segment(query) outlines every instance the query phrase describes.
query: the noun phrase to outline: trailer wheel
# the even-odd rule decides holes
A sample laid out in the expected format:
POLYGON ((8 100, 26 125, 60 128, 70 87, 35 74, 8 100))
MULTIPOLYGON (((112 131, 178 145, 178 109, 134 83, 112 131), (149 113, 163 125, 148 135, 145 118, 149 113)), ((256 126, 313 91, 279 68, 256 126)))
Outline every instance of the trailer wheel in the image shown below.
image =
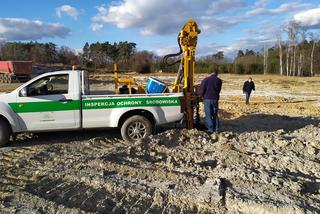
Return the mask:
POLYGON ((0 118, 0 147, 6 146, 9 141, 10 135, 10 131, 11 131, 9 126, 8 125, 6 121, 0 118))
POLYGON ((7 79, 7 83, 12 83, 12 76, 10 75, 8 75, 7 79))
POLYGON ((121 127, 121 134, 123 139, 129 142, 133 142, 144 138, 148 136, 152 133, 152 126, 149 120, 145 117, 138 115, 134 115, 136 116, 132 116, 125 120, 121 127))
POLYGON ((8 83, 8 80, 7 75, 4 75, 3 78, 3 83, 8 83))

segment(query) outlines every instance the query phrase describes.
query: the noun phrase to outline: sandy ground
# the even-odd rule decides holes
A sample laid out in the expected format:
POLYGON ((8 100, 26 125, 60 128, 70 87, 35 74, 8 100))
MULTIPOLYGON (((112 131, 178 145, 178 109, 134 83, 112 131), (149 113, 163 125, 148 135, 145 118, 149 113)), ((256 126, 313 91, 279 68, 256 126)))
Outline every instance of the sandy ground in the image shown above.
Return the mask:
MULTIPOLYGON (((220 113, 222 133, 210 135, 203 130, 187 130, 180 126, 170 125, 158 128, 157 134, 134 144, 129 144, 121 140, 119 130, 115 129, 55 133, 23 134, 19 135, 17 141, 0 150, 0 213, 225 213, 320 213, 320 96, 319 78, 302 78, 253 75, 257 90, 253 95, 250 107, 245 105, 241 89, 243 82, 248 76, 230 75, 220 75, 224 81, 220 105, 220 113)), ((109 90, 113 87, 111 75, 96 78, 94 88, 101 90, 109 90)), ((174 79, 174 75, 159 74, 153 75, 170 84, 174 79)), ((10 91, 18 85, 0 85, 0 92, 10 91)), ((137 81, 145 83, 145 76, 137 75, 137 81)), ((197 75, 198 83, 205 75, 197 75)))

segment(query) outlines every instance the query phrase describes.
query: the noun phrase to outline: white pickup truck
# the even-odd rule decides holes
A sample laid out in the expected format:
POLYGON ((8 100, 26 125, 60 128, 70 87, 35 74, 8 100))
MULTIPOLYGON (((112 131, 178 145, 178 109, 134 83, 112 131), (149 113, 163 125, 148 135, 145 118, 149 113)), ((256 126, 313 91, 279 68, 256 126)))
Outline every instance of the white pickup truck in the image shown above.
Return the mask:
POLYGON ((88 73, 87 71, 59 71, 41 75, 29 81, 10 93, 0 95, 0 147, 7 144, 12 134, 24 132, 40 132, 99 128, 116 127, 121 128, 121 134, 124 140, 133 141, 146 137, 152 133, 156 125, 174 122, 182 120, 183 114, 181 111, 181 101, 182 93, 144 94, 97 94, 90 91, 88 73))

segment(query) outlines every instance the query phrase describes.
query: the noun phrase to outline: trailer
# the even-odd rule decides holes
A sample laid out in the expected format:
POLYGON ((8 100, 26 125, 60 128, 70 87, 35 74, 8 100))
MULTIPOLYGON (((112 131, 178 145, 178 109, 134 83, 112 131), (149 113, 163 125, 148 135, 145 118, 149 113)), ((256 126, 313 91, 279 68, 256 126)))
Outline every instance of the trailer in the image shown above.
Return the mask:
POLYGON ((22 82, 26 82, 31 79, 32 69, 32 62, 30 61, 0 61, 0 83, 7 83, 22 82))

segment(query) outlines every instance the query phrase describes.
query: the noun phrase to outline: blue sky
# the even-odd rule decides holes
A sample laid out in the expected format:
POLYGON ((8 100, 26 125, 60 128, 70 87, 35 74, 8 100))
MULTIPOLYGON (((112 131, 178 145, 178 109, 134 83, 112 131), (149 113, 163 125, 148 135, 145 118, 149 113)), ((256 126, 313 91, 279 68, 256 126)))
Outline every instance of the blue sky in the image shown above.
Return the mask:
MULTIPOLYGON (((79 51, 83 46, 85 42, 107 41, 112 42, 125 41, 136 42, 138 50, 148 50, 160 55, 177 51, 176 36, 183 25, 189 18, 195 19, 202 30, 199 39, 197 51, 199 55, 211 54, 221 50, 229 54, 235 53, 239 49, 251 48, 257 50, 265 45, 270 46, 275 43, 275 34, 291 20, 299 21, 304 29, 311 31, 320 31, 320 0, 205 0, 124 0, 120 1, 92 0, 75 0, 71 1, 53 0, 48 1, 34 0, 23 1, 19 0, 1 0, 0 15, 0 41, 27 41, 52 42, 62 46, 67 46, 79 51)), ((285 32, 282 39, 285 40, 285 32)))

